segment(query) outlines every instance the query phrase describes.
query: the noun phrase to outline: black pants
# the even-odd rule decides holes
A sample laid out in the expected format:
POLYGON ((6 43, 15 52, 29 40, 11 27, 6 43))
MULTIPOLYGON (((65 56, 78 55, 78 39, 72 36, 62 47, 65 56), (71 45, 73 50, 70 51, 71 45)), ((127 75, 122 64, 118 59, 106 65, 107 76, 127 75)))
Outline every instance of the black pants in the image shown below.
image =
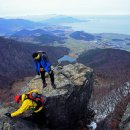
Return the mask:
MULTIPOLYGON (((50 79, 52 84, 54 84, 54 74, 52 70, 51 69, 51 73, 49 73, 50 79)), ((46 83, 45 75, 45 71, 41 71, 40 70, 41 76, 43 83, 46 83)))

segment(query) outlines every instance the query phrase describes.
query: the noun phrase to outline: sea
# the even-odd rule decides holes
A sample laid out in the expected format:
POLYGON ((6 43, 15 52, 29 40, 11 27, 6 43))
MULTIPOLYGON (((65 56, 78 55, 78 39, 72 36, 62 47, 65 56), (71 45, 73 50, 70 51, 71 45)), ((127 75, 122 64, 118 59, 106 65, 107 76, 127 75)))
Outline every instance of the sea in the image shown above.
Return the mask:
POLYGON ((84 15, 77 15, 72 17, 80 19, 85 20, 87 21, 83 22, 69 23, 65 23, 62 25, 71 26, 74 31, 84 31, 90 33, 112 33, 125 34, 130 35, 130 15, 104 15, 106 16, 102 15, 90 16, 84 15))

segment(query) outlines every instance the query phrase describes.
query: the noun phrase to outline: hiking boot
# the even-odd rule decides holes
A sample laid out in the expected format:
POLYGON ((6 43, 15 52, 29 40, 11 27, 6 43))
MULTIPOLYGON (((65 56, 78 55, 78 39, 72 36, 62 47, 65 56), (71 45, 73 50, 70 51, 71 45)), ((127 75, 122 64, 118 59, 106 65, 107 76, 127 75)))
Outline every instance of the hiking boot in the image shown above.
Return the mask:
POLYGON ((53 83, 51 83, 52 87, 55 89, 56 89, 56 85, 53 83))
POLYGON ((47 83, 43 83, 43 87, 44 89, 47 85, 47 83))

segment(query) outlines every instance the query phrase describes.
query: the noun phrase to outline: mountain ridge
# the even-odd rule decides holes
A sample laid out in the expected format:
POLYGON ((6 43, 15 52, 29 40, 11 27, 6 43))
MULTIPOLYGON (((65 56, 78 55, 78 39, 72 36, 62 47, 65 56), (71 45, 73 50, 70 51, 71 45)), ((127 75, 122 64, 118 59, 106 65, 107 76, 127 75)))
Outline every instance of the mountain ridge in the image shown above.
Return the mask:
POLYGON ((120 82, 119 83, 128 81, 130 76, 130 53, 126 51, 117 49, 113 49, 109 48, 111 49, 94 49, 84 53, 80 55, 77 61, 82 63, 88 66, 93 68, 97 74, 98 72, 101 77, 101 75, 107 78, 112 80, 113 78, 116 82, 120 82), (124 79, 123 77, 124 75, 124 79))
POLYGON ((10 19, 0 18, 0 34, 6 35, 4 34, 8 35, 17 30, 19 30, 25 28, 33 28, 31 27, 35 28, 33 27, 43 26, 43 24, 41 23, 34 22, 29 20, 21 19, 10 19))
POLYGON ((70 16, 58 15, 60 16, 55 16, 50 18, 43 21, 42 20, 43 23, 52 24, 58 24, 69 23, 82 22, 86 22, 86 20, 81 20, 70 16))

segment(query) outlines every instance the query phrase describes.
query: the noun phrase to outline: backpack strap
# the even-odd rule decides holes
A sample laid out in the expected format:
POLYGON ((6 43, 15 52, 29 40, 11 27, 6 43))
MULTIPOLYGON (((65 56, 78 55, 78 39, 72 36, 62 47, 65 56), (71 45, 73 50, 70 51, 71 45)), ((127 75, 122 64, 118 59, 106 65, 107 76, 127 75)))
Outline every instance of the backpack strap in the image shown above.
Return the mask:
POLYGON ((33 92, 29 94, 26 94, 27 98, 24 100, 29 99, 35 102, 37 105, 35 109, 35 112, 37 110, 42 106, 43 106, 46 101, 46 99, 43 95, 39 94, 35 95, 35 96, 34 98, 33 92))

